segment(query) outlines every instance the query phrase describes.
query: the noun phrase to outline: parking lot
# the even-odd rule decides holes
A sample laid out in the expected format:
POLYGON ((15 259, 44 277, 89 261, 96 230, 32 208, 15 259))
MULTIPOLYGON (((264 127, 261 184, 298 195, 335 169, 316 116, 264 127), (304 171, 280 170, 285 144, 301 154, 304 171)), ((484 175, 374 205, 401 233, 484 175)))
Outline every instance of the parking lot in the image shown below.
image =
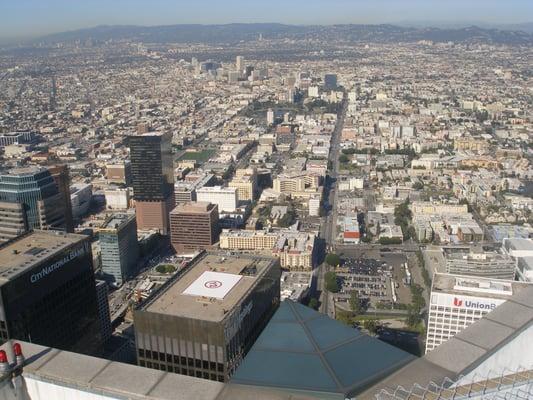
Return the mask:
POLYGON ((392 302, 393 297, 390 278, 392 278, 394 286, 394 292, 396 296, 396 303, 409 304, 411 301, 411 293, 409 285, 405 282, 406 274, 404 265, 407 261, 407 257, 404 253, 394 252, 382 252, 375 250, 370 250, 362 252, 354 251, 349 253, 359 255, 357 258, 346 257, 346 252, 340 256, 345 260, 340 276, 346 273, 347 276, 354 275, 360 276, 361 278, 370 276, 375 277, 379 277, 383 284, 387 285, 387 295, 374 296, 372 303, 376 303, 379 301, 388 302, 392 302))

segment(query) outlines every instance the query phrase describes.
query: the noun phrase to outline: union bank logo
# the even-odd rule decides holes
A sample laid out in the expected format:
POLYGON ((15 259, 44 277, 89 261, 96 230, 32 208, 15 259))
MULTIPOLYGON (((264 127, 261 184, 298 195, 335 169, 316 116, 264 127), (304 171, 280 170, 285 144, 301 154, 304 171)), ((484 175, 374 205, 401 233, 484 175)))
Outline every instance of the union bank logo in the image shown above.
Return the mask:
POLYGON ((455 297, 454 297, 453 301, 453 305, 456 307, 462 307, 481 310, 490 310, 488 311, 495 309, 497 305, 496 303, 479 301, 465 300, 455 297))

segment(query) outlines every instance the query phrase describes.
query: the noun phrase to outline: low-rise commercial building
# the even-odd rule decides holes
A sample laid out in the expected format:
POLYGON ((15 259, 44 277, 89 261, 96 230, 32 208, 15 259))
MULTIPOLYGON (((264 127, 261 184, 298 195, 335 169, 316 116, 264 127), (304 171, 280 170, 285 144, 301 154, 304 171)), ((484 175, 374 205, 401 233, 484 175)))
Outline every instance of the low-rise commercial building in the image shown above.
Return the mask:
POLYGON ((214 186, 212 187, 203 187, 197 190, 196 195, 198 202, 206 202, 218 205, 219 212, 234 212, 236 209, 238 204, 237 189, 233 187, 228 187, 214 186))
POLYGON ((278 239, 272 251, 273 255, 279 257, 281 266, 290 270, 312 270, 314 266, 316 257, 315 252, 315 243, 316 237, 313 233, 285 231, 278 239))
POLYGON ((265 231, 239 230, 223 230, 220 236, 219 244, 221 249, 234 250, 271 250, 277 242, 279 235, 273 232, 265 231))

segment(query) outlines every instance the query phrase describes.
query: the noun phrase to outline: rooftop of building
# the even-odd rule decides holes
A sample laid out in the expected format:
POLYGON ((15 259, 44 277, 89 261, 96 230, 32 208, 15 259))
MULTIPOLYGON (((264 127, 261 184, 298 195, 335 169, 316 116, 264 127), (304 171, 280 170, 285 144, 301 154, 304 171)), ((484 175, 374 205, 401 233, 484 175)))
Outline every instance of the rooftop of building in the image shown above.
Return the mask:
POLYGON ((209 253, 195 261, 182 276, 165 288, 143 307, 144 311, 194 319, 199 319, 216 322, 222 321, 229 313, 257 283, 259 277, 263 276, 269 267, 276 262, 273 258, 249 256, 245 255, 231 256, 222 256, 209 253))
MULTIPOLYGON (((26 360, 23 376, 27 390, 26 395, 15 397, 16 390, 8 381, 0 382, 0 397, 10 399, 35 400, 49 400, 50 391, 59 396, 96 395, 119 399, 142 400, 183 400, 187 399, 210 400, 305 400, 313 399, 344 400, 347 394, 356 394, 358 400, 393 399, 420 399, 423 392, 429 393, 428 399, 453 399, 454 389, 442 391, 442 398, 435 391, 453 385, 467 375, 496 363, 500 369, 490 374, 473 375, 472 381, 482 384, 466 384, 466 394, 484 389, 483 381, 495 380, 490 393, 497 394, 496 388, 514 385, 513 381, 500 377, 514 371, 527 371, 527 363, 531 358, 531 352, 524 351, 524 344, 529 342, 528 333, 533 325, 533 284, 525 288, 507 301, 422 358, 409 357, 404 361, 404 353, 297 303, 283 302, 239 368, 233 380, 228 384, 120 363, 22 342, 22 347, 26 360), (501 357, 504 350, 516 357, 501 357), (350 387, 338 387, 344 382, 353 383, 350 387), (398 397, 387 393, 397 393, 398 397)), ((13 361, 11 342, 1 346, 13 361)), ((521 379, 527 379, 531 373, 520 372, 521 379)))
MULTIPOLYGON (((139 400, 143 399, 166 400, 215 400, 224 387, 222 383, 135 366, 45 347, 28 343, 23 343, 22 348, 27 361, 24 370, 25 379, 34 379, 38 381, 53 382, 57 385, 69 387, 84 392, 102 394, 107 398, 139 400)), ((3 348, 10 352, 9 346, 4 345, 3 348)), ((45 399, 44 394, 39 399, 45 399)), ((24 400, 30 399, 29 395, 24 400)))
POLYGON ((436 293, 440 292, 449 294, 466 295, 500 299, 507 299, 511 296, 518 293, 523 290, 527 289, 530 285, 524 282, 478 277, 463 276, 450 274, 436 273, 433 278, 432 293, 436 293))
POLYGON ((185 202, 187 203, 182 203, 177 206, 172 210, 170 214, 184 213, 191 214, 203 214, 210 211, 215 205, 208 202, 185 202))
POLYGON ((447 249, 443 248, 444 253, 447 260, 464 260, 485 262, 491 260, 495 261, 499 260, 506 261, 512 261, 510 256, 493 251, 478 251, 474 250, 463 252, 459 252, 447 251, 447 249))
POLYGON ((232 187, 212 186, 205 186, 198 189, 197 190, 198 193, 225 193, 223 192, 230 193, 236 193, 237 189, 232 187))
POLYGON ((221 236, 242 237, 257 237, 270 236, 277 237, 278 233, 268 230, 252 230, 232 229, 225 229, 221 231, 221 236))
POLYGON ((0 246, 0 284, 10 280, 30 269, 42 263, 58 253, 88 238, 84 235, 72 234, 56 231, 42 231, 36 230, 5 243, 0 246))
POLYGON ((313 233, 303 232, 298 232, 300 231, 293 232, 286 230, 279 237, 277 242, 274 248, 280 250, 287 248, 291 251, 299 252, 303 252, 307 250, 312 250, 315 240, 315 236, 313 233))
POLYGON ((101 226, 100 231, 106 231, 104 230, 114 231, 120 228, 124 224, 134 219, 135 219, 135 214, 131 213, 116 213, 107 218, 103 225, 101 226))
POLYGON ((414 356, 347 326, 303 305, 284 300, 232 378, 232 383, 265 387, 285 388, 292 391, 307 392, 319 398, 327 398, 322 396, 337 394, 342 399, 350 397, 369 385, 378 381, 413 360, 414 356))
POLYGON ((533 239, 523 239, 517 238, 519 239, 505 239, 506 247, 513 250, 522 250, 533 251, 533 239))
POLYGON ((47 169, 42 167, 36 166, 29 166, 25 167, 21 167, 15 168, 9 170, 5 173, 2 175, 15 176, 29 176, 46 170, 47 169))
POLYGON ((166 132, 154 131, 150 131, 152 132, 141 133, 137 133, 130 135, 134 137, 136 136, 141 137, 153 136, 158 137, 163 136, 167 134, 166 132))

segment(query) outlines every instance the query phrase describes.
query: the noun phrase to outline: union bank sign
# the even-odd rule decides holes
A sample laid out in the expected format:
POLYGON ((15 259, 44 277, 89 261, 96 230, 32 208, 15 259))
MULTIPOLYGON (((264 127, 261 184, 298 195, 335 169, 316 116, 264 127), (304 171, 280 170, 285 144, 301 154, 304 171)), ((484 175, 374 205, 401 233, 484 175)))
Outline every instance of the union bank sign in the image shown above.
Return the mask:
POLYGON ((469 309, 483 311, 491 311, 501 304, 506 301, 503 299, 492 299, 488 298, 459 295, 439 294, 436 303, 440 306, 450 307, 464 309, 469 309))

